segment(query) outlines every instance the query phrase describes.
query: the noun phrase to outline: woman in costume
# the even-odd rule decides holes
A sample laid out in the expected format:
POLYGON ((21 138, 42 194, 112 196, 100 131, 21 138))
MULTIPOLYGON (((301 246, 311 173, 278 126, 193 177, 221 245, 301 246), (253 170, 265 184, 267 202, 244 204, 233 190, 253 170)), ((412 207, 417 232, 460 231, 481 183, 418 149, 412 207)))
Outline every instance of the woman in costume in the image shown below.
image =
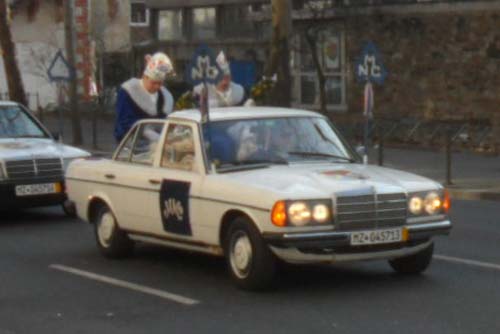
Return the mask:
POLYGON ((118 92, 116 108, 117 115, 114 134, 119 143, 136 121, 144 119, 153 118, 164 118, 173 111, 173 107, 174 101, 172 95, 163 85, 166 78, 174 74, 173 66, 171 61, 168 56, 163 53, 159 52, 152 55, 146 55, 146 67, 141 78, 132 78, 122 84, 118 92))

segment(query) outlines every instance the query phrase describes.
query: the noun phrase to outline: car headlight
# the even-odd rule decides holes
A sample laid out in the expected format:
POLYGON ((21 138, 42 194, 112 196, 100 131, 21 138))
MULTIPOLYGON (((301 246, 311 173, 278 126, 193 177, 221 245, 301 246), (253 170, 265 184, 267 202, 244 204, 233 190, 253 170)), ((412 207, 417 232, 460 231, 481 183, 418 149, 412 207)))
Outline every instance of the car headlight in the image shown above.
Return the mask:
POLYGON ((434 215, 442 213, 447 213, 450 207, 450 199, 447 191, 437 192, 439 191, 431 191, 412 195, 409 199, 408 204, 408 209, 411 214, 417 216, 425 214, 430 215, 434 215))
POLYGON ((325 224, 332 221, 331 200, 306 200, 302 201, 280 201, 275 204, 272 210, 271 219, 274 225, 282 227, 289 225, 294 226, 301 226, 317 224, 325 224))
POLYGON ((416 195, 416 196, 411 197, 408 204, 408 208, 411 213, 415 215, 419 215, 422 213, 423 207, 423 200, 420 196, 416 195))
POLYGON ((428 214, 433 215, 439 212, 442 208, 442 201, 439 195, 435 192, 429 192, 425 198, 424 202, 424 206, 425 210, 428 214))

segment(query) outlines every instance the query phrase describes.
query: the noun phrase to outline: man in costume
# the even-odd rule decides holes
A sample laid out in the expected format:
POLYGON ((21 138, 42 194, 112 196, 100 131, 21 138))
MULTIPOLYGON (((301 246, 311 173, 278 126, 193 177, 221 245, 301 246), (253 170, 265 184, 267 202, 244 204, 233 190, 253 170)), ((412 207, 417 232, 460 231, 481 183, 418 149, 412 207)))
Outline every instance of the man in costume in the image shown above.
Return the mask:
POLYGON ((172 63, 168 56, 163 53, 159 52, 152 55, 146 55, 146 67, 141 78, 133 78, 123 83, 117 94, 117 100, 116 109, 117 115, 114 134, 117 141, 121 141, 133 124, 141 119, 156 118, 164 118, 173 111, 173 107, 174 101, 172 95, 163 85, 164 81, 166 77, 174 74, 172 63))
MULTIPOLYGON (((226 58, 224 53, 221 51, 217 57, 216 60, 223 73, 222 79, 216 85, 207 85, 208 91, 208 99, 209 107, 213 108, 222 107, 226 107, 243 105, 245 97, 245 92, 242 86, 232 81, 230 65, 226 58)), ((193 92, 195 96, 200 96, 203 88, 203 83, 193 88, 193 92)))

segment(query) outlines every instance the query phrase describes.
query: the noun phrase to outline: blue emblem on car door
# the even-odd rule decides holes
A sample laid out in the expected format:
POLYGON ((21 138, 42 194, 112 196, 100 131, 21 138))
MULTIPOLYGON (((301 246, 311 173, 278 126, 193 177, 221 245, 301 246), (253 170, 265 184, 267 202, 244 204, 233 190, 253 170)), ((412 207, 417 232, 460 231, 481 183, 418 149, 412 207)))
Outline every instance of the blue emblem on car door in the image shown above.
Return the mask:
POLYGON ((171 180, 163 180, 160 192, 160 207, 163 226, 165 231, 178 234, 187 235, 192 235, 189 216, 189 203, 190 183, 186 182, 171 180))

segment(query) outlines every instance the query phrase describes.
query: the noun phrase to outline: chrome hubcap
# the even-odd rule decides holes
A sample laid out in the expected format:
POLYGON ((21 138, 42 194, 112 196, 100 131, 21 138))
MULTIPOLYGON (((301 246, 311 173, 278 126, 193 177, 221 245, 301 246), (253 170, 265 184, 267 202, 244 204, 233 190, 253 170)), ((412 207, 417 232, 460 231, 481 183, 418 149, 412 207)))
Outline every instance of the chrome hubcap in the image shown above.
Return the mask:
POLYGON ((231 240, 230 257, 230 261, 231 267, 234 273, 240 278, 244 278, 248 276, 250 269, 252 261, 252 249, 251 242, 247 234, 242 231, 239 231, 233 235, 231 240))
POLYGON ((99 240, 102 246, 107 247, 111 246, 110 245, 112 236, 114 232, 116 224, 115 225, 115 220, 113 216, 110 212, 107 212, 102 215, 98 226, 98 231, 97 229, 99 240))

